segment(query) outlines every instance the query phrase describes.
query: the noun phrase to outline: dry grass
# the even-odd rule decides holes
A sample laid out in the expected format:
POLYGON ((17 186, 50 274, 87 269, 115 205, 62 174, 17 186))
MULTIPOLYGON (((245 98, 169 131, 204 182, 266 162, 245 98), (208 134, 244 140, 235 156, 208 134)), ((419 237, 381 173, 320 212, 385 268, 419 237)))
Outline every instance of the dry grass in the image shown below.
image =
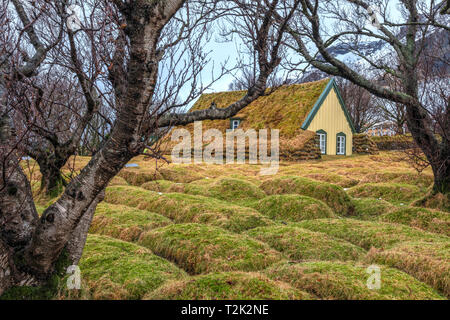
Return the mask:
POLYGON ((258 228, 245 232, 251 237, 268 244, 274 249, 281 252, 293 261, 305 261, 310 260, 331 261, 335 261, 339 260, 343 261, 360 259, 367 253, 363 249, 349 243, 349 242, 331 237, 323 233, 315 232, 289 225, 287 226, 277 226, 258 228))
POLYGON ((359 264, 336 262, 309 262, 298 264, 287 264, 275 265, 267 270, 265 274, 272 279, 286 282, 299 289, 307 292, 320 299, 333 300, 428 300, 443 299, 436 291, 405 273, 392 268, 381 266, 381 274, 382 284, 380 290, 370 290, 367 285, 367 281, 370 275, 366 271, 368 266, 359 264))
POLYGON ((186 280, 170 282, 151 293, 145 296, 145 299, 156 300, 308 300, 312 297, 307 293, 300 290, 296 289, 285 283, 271 280, 267 277, 259 273, 230 272, 226 273, 218 273, 199 276, 186 280))

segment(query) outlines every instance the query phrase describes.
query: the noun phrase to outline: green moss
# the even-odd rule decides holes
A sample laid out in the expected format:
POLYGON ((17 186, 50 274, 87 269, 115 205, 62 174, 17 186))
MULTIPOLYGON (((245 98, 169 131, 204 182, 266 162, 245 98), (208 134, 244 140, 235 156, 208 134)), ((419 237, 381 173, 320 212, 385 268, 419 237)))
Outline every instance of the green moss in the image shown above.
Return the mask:
POLYGON ((141 299, 146 293, 156 289, 167 281, 182 279, 187 275, 184 272, 171 263, 155 255, 149 250, 140 246, 103 236, 89 235, 80 265, 82 277, 86 279, 91 289, 93 298, 96 299, 141 299))
POLYGON ((96 212, 91 225, 90 233, 105 235, 113 237, 121 240, 134 242, 137 241, 142 233, 150 230, 168 225, 172 223, 170 219, 158 214, 121 205, 115 205, 106 203, 102 203, 97 206, 96 212))
POLYGON ((390 203, 384 200, 369 198, 362 199, 354 199, 353 202, 355 209, 354 215, 351 217, 354 218, 364 220, 375 220, 385 213, 390 212, 396 209, 397 207, 390 203))
POLYGON ((283 194, 298 194, 312 197, 323 201, 338 214, 345 215, 352 214, 354 209, 350 198, 342 188, 332 184, 310 180, 302 177, 292 176, 285 176, 282 177, 271 179, 264 182, 261 187, 268 195, 283 194))
POLYGON ((277 252, 271 249, 268 245, 252 239, 244 235, 237 235, 220 228, 197 224, 179 224, 165 227, 149 232, 142 236, 140 243, 149 248, 155 253, 168 259, 174 262, 188 272, 192 274, 196 274, 223 271, 255 271, 260 270, 282 259, 281 255, 277 252))
POLYGON ((431 242, 419 241, 400 243, 388 250, 380 250, 372 249, 369 253, 367 259, 373 263, 380 263, 397 268, 428 284, 449 298, 450 298, 450 242, 448 237, 443 239, 431 242))
POLYGON ((372 184, 368 184, 358 185, 354 187, 349 190, 349 194, 354 197, 360 198, 364 198, 366 197, 382 199, 396 204, 401 203, 406 204, 417 198, 422 194, 419 188, 415 186, 411 185, 390 183, 378 183, 372 184))
POLYGON ((408 207, 404 207, 406 208, 399 209, 392 212, 388 212, 380 216, 380 221, 390 222, 408 225, 414 227, 428 231, 432 232, 446 234, 444 235, 450 236, 450 213, 443 212, 422 208, 408 207))
POLYGON ((356 300, 436 300, 444 299, 436 291, 405 273, 394 269, 381 266, 381 286, 379 290, 370 290, 367 285, 370 275, 367 271, 367 265, 356 265, 352 263, 332 262, 308 262, 299 264, 289 264, 275 265, 264 273, 272 279, 279 281, 284 281, 301 290, 304 290, 321 299, 356 300))
POLYGON ((266 276, 256 273, 231 272, 227 273, 220 273, 197 276, 187 280, 168 283, 168 284, 147 295, 145 298, 157 300, 300 300, 311 299, 310 295, 297 289, 292 288, 288 284, 270 280, 266 276))
MULTIPOLYGON (((21 286, 13 287, 7 290, 0 296, 0 300, 51 300, 57 298, 60 291, 64 290, 66 272, 67 268, 70 264, 68 257, 67 251, 64 249, 60 255, 54 266, 54 273, 49 278, 45 284, 38 286, 21 286)), ((16 254, 16 265, 20 265, 22 260, 20 256, 16 254)))
POLYGON ((281 252, 292 260, 298 261, 311 260, 357 260, 363 257, 366 252, 361 248, 342 240, 333 238, 323 233, 315 232, 293 226, 273 226, 254 229, 246 232, 249 236, 258 240, 266 243, 276 250, 281 252))
POLYGON ((125 187, 119 186, 107 188, 106 192, 105 201, 109 203, 117 204, 121 204, 158 213, 173 220, 175 223, 186 223, 191 222, 202 223, 221 227, 235 232, 239 232, 261 226, 266 226, 274 223, 263 216, 253 209, 230 204, 213 198, 174 193, 172 194, 161 194, 134 187, 125 187))
POLYGON ((378 248, 389 248, 401 242, 422 240, 431 242, 446 239, 446 237, 405 226, 389 223, 382 222, 364 221, 349 219, 322 219, 318 220, 311 220, 295 223, 296 226, 318 232, 322 232, 334 237, 342 239, 368 250, 373 247, 378 248))
POLYGON ((275 195, 264 198, 252 206, 261 213, 274 220, 281 220, 295 222, 303 220, 337 217, 332 210, 323 202, 306 196, 292 195, 275 195))

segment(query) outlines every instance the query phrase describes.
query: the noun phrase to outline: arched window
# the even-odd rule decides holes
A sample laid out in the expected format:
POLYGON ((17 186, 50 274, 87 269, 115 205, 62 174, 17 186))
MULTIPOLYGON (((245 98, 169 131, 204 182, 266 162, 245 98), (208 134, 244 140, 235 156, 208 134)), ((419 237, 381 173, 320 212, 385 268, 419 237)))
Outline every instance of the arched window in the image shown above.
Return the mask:
POLYGON ((319 137, 319 145, 321 152, 323 155, 327 154, 327 135, 326 131, 322 130, 320 130, 316 132, 319 137))
POLYGON ((336 145, 337 150, 336 153, 338 155, 346 155, 346 134, 342 132, 337 134, 336 145))

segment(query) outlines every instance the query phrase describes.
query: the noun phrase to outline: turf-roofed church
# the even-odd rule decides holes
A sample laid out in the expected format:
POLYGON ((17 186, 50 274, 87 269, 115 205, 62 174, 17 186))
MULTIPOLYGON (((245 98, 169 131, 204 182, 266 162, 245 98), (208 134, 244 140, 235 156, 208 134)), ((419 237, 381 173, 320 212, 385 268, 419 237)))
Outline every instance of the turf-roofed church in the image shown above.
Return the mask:
MULTIPOLYGON (((279 88, 270 95, 261 97, 245 108, 234 117, 227 120, 204 121, 203 125, 204 129, 218 129, 224 132, 229 129, 257 130, 264 129, 280 129, 280 154, 288 158, 307 159, 320 158, 321 155, 352 155, 353 135, 355 131, 353 124, 334 78, 301 84, 287 85, 279 88)), ((203 94, 190 111, 209 108, 213 102, 219 108, 225 108, 245 95, 245 91, 226 92, 203 94)))

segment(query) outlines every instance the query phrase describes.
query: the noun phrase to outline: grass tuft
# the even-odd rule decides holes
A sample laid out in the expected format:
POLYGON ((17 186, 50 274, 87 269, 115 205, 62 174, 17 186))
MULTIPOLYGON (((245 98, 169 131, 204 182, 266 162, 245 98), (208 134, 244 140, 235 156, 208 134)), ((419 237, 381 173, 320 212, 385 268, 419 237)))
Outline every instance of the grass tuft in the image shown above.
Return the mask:
POLYGON ((325 234, 304 229, 293 226, 273 226, 254 229, 247 232, 249 236, 258 240, 266 243, 276 250, 281 252, 292 260, 298 262, 308 260, 340 260, 344 261, 361 259, 367 253, 363 249, 343 240, 333 238, 325 234))
POLYGON ((151 231, 142 236, 140 243, 150 249, 157 254, 173 262, 191 274, 197 274, 226 271, 255 271, 263 269, 276 262, 282 259, 281 254, 272 249, 267 245, 244 235, 237 235, 220 228, 205 225, 195 224, 177 224, 151 231))
POLYGON ((367 271, 368 266, 350 263, 334 262, 322 262, 310 262, 298 264, 287 264, 275 265, 264 272, 268 277, 274 280, 286 282, 299 289, 307 292, 321 299, 336 300, 425 300, 444 299, 436 291, 407 274, 392 268, 381 266, 381 286, 379 290, 370 290, 367 285, 370 275, 367 271))
POLYGON ((154 290, 169 280, 176 280, 185 278, 187 274, 171 263, 155 255, 149 250, 140 246, 126 242, 103 236, 89 235, 79 266, 83 277, 88 282, 92 295, 93 299, 140 299, 148 292, 154 290))
POLYGON ((305 220, 325 218, 332 218, 336 216, 330 208, 326 204, 319 200, 310 197, 297 195, 275 195, 264 198, 252 206, 261 213, 270 218, 270 219, 294 222, 305 220))
POLYGON ((157 300, 302 300, 311 299, 310 295, 300 290, 296 289, 285 283, 271 280, 264 275, 257 273, 230 272, 226 273, 220 273, 197 276, 187 280, 170 282, 151 293, 145 296, 146 299, 157 300))
POLYGON ((282 194, 298 194, 312 197, 323 201, 339 215, 345 215, 352 214, 354 210, 353 205, 350 198, 341 187, 327 183, 314 181, 306 178, 295 176, 283 176, 285 177, 276 178, 265 181, 260 187, 269 195, 282 194))

